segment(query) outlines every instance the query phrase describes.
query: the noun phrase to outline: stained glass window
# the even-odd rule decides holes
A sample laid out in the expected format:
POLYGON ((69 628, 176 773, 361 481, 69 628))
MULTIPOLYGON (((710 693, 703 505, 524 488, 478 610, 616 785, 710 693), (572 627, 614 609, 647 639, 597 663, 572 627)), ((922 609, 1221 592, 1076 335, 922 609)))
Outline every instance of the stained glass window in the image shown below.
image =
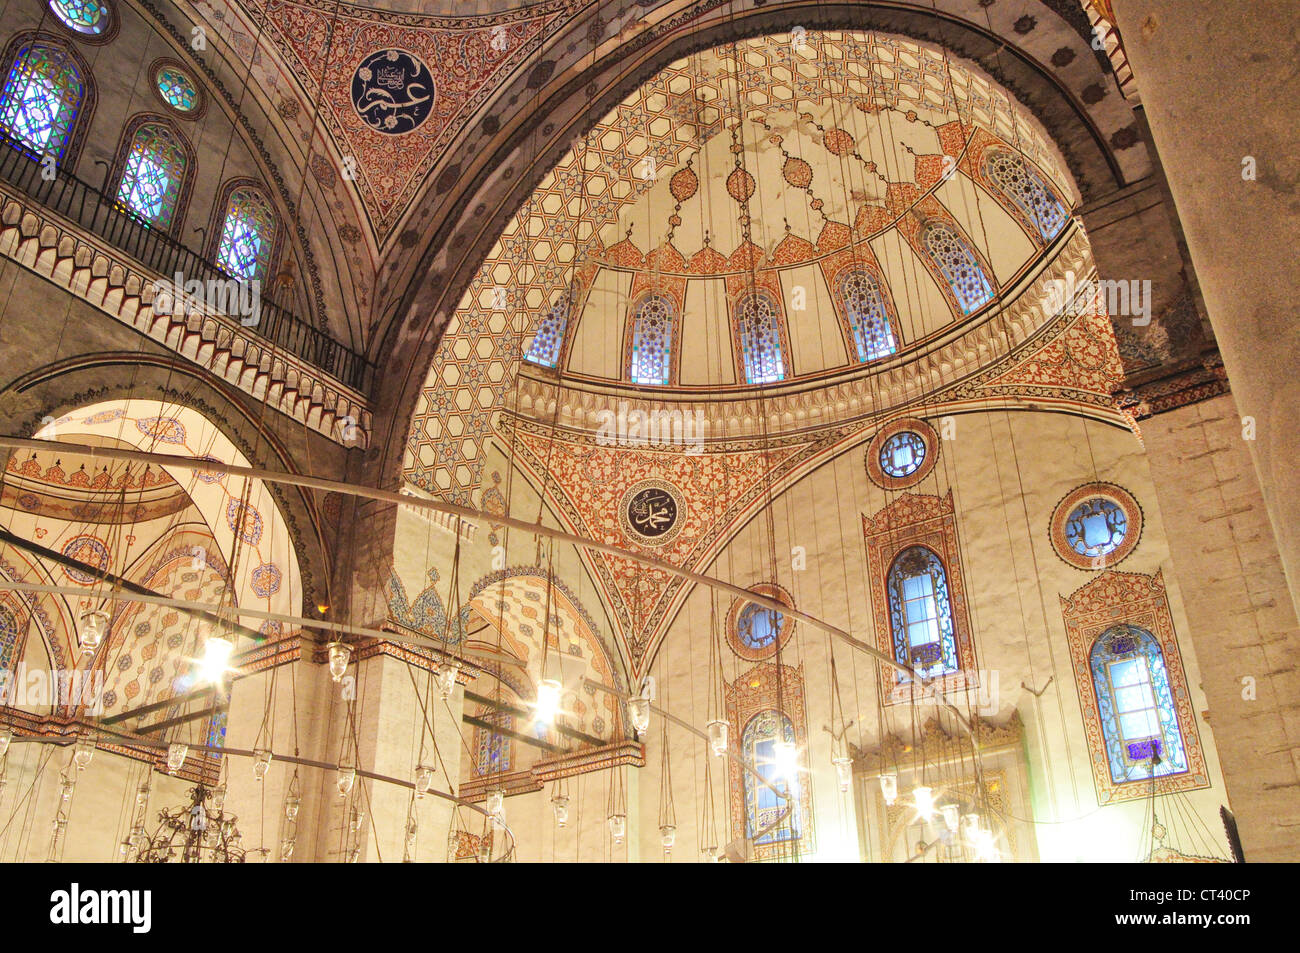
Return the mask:
POLYGON ((915 546, 903 551, 895 560, 888 577, 888 591, 894 652, 897 660, 910 665, 924 678, 956 672, 959 668, 956 639, 945 569, 939 557, 927 547, 915 546))
POLYGON ((639 384, 664 385, 671 383, 672 339, 675 310, 671 300, 661 295, 652 294, 642 298, 635 311, 630 371, 631 382, 639 384))
POLYGON ((171 224, 186 168, 185 154, 174 134, 166 126, 156 123, 146 123, 137 130, 131 142, 117 195, 118 200, 136 215, 155 227, 166 228, 171 224))
POLYGON ((1081 503, 1071 511, 1065 526, 1066 543, 1077 553, 1087 558, 1095 558, 1105 556, 1116 550, 1124 541, 1127 530, 1127 517, 1122 508, 1111 500, 1103 497, 1094 497, 1081 503))
POLYGON ((0 97, 0 126, 6 134, 36 155, 52 155, 61 161, 85 93, 84 81, 70 54, 53 46, 33 44, 22 46, 13 62, 0 97))
POLYGON ((106 6, 96 0, 49 0, 49 7, 64 25, 77 32, 92 36, 102 34, 109 22, 109 12, 106 6))
POLYGON ((165 66, 159 70, 156 79, 159 91, 165 101, 174 108, 182 112, 188 112, 194 109, 198 101, 198 91, 190 77, 175 67, 165 66))
POLYGON ((231 191, 218 248, 217 262, 221 268, 233 277, 245 280, 264 279, 269 265, 277 224, 273 210, 263 194, 255 188, 240 187, 231 191))
POLYGON ((737 326, 746 381, 751 384, 763 384, 781 381, 785 376, 777 307, 768 295, 750 294, 741 301, 736 310, 737 326))
POLYGON ((882 443, 879 454, 881 468, 886 475, 896 478, 903 478, 916 472, 923 464, 926 454, 926 445, 924 439, 913 431, 903 431, 891 436, 882 443))
POLYGON ((924 233, 924 246, 939 268, 964 312, 970 314, 989 302, 994 296, 989 282, 973 253, 964 243, 955 230, 946 224, 939 223, 928 226, 924 233))
POLYGON ((555 367, 559 359, 566 329, 569 310, 569 295, 563 294, 548 314, 543 317, 525 358, 534 363, 547 367, 555 367))
POLYGON ((19 627, 13 613, 8 607, 0 606, 0 670, 6 670, 12 668, 13 658, 17 650, 19 638, 19 627))
POLYGON ((796 741, 793 725, 787 716, 777 710, 766 710, 754 716, 745 728, 742 739, 742 756, 773 788, 791 794, 789 800, 779 797, 771 788, 759 783, 750 772, 744 772, 744 787, 747 835, 756 845, 771 844, 798 840, 802 826, 799 809, 798 780, 784 778, 778 764, 776 744, 781 741, 793 745, 796 741), (778 819, 788 806, 791 812, 777 823, 778 819), (774 829, 756 837, 774 823, 774 829))
POLYGON ((859 361, 863 363, 885 357, 895 352, 897 348, 890 320, 877 284, 869 275, 863 272, 852 272, 841 278, 840 289, 859 361))
POLYGON ((985 161, 986 174, 1037 228, 1044 240, 1051 240, 1065 224, 1068 218, 1066 210, 1040 174, 1029 166, 1021 156, 995 149, 985 161))
MULTIPOLYGON (((474 769, 477 776, 509 772, 511 760, 510 738, 496 731, 478 726, 475 731, 476 753, 474 769)), ((509 730, 513 728, 513 717, 505 712, 480 709, 477 715, 478 719, 500 728, 509 730)))
POLYGON ((774 643, 785 619, 782 613, 749 602, 741 609, 736 622, 737 636, 741 644, 748 648, 756 650, 766 648, 774 643))
POLYGON ((1159 777, 1186 772, 1188 764, 1163 653, 1154 636, 1149 631, 1124 623, 1109 629, 1098 638, 1091 651, 1090 664, 1112 780, 1116 783, 1159 777))

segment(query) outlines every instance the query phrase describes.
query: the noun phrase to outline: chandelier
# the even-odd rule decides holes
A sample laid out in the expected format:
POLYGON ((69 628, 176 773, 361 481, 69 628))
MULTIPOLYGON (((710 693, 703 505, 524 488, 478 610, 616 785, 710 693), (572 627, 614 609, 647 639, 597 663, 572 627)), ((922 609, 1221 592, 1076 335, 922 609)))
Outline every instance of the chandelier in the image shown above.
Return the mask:
POLYGON ((138 835, 142 841, 135 860, 142 863, 244 863, 246 851, 241 845, 241 835, 236 827, 237 817, 226 813, 222 804, 207 805, 213 793, 201 784, 191 789, 190 805, 159 811, 160 825, 152 836, 138 835))

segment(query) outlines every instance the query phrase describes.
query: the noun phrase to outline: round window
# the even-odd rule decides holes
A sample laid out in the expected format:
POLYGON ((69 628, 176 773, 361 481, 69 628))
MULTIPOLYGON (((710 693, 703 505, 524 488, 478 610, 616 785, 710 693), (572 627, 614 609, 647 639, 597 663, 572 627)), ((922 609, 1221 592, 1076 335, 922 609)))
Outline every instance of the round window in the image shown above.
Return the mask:
POLYGON ((109 8, 96 0, 49 0, 50 8, 63 24, 74 31, 91 36, 100 36, 109 24, 109 8))
POLYGON ((188 75, 173 66, 167 65, 158 70, 156 76, 157 87, 164 101, 173 108, 184 113, 192 112, 197 107, 199 96, 198 89, 188 75))
POLYGON ((1104 497, 1093 497, 1082 502, 1069 513, 1065 528, 1066 542, 1075 553, 1086 558, 1094 558, 1109 555, 1121 546, 1127 533, 1128 519, 1122 508, 1113 501, 1104 497))
POLYGON ((887 475, 894 478, 903 478, 911 475, 922 467, 926 454, 926 444, 921 435, 913 431, 905 430, 891 436, 881 444, 879 458, 882 471, 887 475))

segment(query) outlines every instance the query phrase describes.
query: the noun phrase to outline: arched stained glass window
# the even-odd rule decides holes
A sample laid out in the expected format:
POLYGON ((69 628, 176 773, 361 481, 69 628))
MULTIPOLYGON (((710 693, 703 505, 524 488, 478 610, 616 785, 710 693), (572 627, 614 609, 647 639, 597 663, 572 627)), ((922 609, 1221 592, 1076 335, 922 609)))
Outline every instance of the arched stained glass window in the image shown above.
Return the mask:
POLYGON ((97 36, 103 33, 109 22, 109 10, 105 5, 97 0, 49 0, 49 7, 63 24, 74 31, 90 36, 97 36))
POLYGON ((11 66, 0 99, 0 126, 7 135, 35 155, 53 155, 58 162, 62 160, 85 93, 85 81, 69 53, 54 46, 30 43, 19 50, 11 66))
POLYGON ((1182 773, 1188 771, 1188 760, 1178 720, 1163 653, 1155 637, 1147 630, 1124 624, 1109 629, 1098 638, 1091 651, 1090 664, 1112 780, 1116 783, 1146 779, 1182 773))
POLYGON ((975 256, 952 227, 942 223, 930 224, 925 230, 923 243, 927 252, 936 263, 964 312, 969 315, 992 300, 993 292, 990 284, 975 256))
MULTIPOLYGON (((511 746, 509 737, 497 731, 477 726, 475 730, 475 755, 474 772, 476 776, 505 773, 509 771, 511 762, 511 746)), ((476 713, 478 719, 501 729, 511 730, 513 726, 513 716, 505 712, 481 709, 476 713)))
POLYGON ((1066 210, 1041 175, 1018 155, 1000 150, 992 150, 985 161, 985 171, 989 178, 1020 210, 1023 215, 1035 225, 1044 240, 1049 240, 1057 235, 1068 219, 1066 210))
POLYGON ((755 293, 746 296, 738 305, 736 311, 736 322, 746 380, 749 384, 765 384, 784 380, 785 372, 779 324, 778 308, 769 296, 755 293))
POLYGON ((796 737, 792 721, 779 710, 765 710, 754 716, 745 727, 742 737, 742 758, 773 787, 791 795, 789 800, 780 797, 769 787, 759 783, 749 771, 744 773, 746 835, 756 846, 799 840, 802 825, 799 807, 798 779, 786 779, 778 755, 778 743, 795 746, 796 737), (791 813, 778 821, 788 804, 791 813))
POLYGON ((562 295, 547 315, 543 317, 527 353, 525 359, 545 367, 555 367, 560 357, 569 314, 569 297, 567 293, 562 295))
POLYGON ((856 271, 845 275, 840 282, 840 290, 859 361, 863 363, 885 357, 896 352, 897 348, 890 319, 886 311, 883 298, 875 281, 866 272, 856 271))
POLYGON ((13 613, 8 607, 0 606, 0 670, 6 670, 11 669, 18 647, 20 631, 17 621, 13 613))
POLYGON ((218 247, 217 264, 232 277, 244 280, 264 279, 269 267, 277 225, 276 217, 268 201, 260 190, 249 187, 239 187, 231 190, 218 247))
POLYGON ((887 584, 894 654, 897 661, 913 666, 923 678, 953 673, 960 668, 946 572, 942 562, 933 551, 923 546, 913 546, 899 554, 890 570, 887 584))
POLYGON ((187 166, 185 152, 175 135, 168 127, 159 123, 145 123, 135 132, 128 151, 117 195, 118 200, 137 216, 153 226, 165 229, 171 225, 187 166))
POLYGON ((199 96, 198 89, 188 75, 173 66, 167 65, 158 70, 156 80, 159 91, 165 101, 176 110, 185 113, 193 111, 198 103, 199 96))
POLYGON ((663 295, 650 294, 641 299, 635 311, 630 367, 630 378, 635 384, 666 385, 671 382, 672 340, 675 311, 672 301, 663 295))

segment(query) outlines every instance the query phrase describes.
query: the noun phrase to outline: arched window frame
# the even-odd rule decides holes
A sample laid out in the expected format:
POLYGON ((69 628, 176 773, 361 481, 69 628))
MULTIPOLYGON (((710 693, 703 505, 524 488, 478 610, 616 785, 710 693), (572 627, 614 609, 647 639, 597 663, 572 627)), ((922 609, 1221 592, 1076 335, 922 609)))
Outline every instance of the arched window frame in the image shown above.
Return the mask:
MULTIPOLYGON (((926 678, 956 673, 961 669, 956 626, 954 621, 947 568, 939 554, 926 545, 914 545, 899 552, 891 564, 887 581, 893 654, 898 662, 910 665, 926 678), (916 643, 917 634, 931 634, 935 638, 916 643), (916 580, 916 586, 907 586, 910 580, 916 580)), ((909 676, 899 673, 900 680, 909 680, 909 676)))
POLYGON ((196 174, 194 149, 174 121, 166 116, 155 113, 142 113, 132 118, 124 129, 110 177, 112 185, 111 195, 127 213, 164 233, 174 235, 180 230, 185 217, 196 174), (147 125, 156 125, 164 128, 180 149, 185 164, 169 220, 161 225, 151 223, 139 216, 123 201, 118 199, 132 149, 138 133, 147 125))
POLYGON ((68 25, 55 10, 51 0, 43 0, 42 4, 47 12, 46 21, 55 24, 60 31, 82 43, 97 45, 109 43, 117 36, 120 24, 116 3, 111 0, 98 0, 99 5, 107 11, 107 18, 103 29, 96 33, 87 32, 68 25))
MULTIPOLYGON (((25 32, 14 36, 5 49, 3 82, 6 87, 19 55, 30 46, 47 47, 65 57, 76 71, 81 82, 82 92, 74 114, 69 122, 62 148, 56 155, 56 162, 59 168, 70 170, 74 169, 86 139, 87 133, 97 101, 97 88, 93 75, 85 61, 74 47, 60 38, 47 33, 25 32)), ((2 131, 9 135, 8 129, 2 131)))
POLYGON ((1188 772, 1188 759, 1164 655, 1156 638, 1150 631, 1131 624, 1119 624, 1105 631, 1096 640, 1089 655, 1089 663, 1112 781, 1117 784, 1151 780, 1154 754, 1156 761, 1153 774, 1159 778, 1188 772))
POLYGON ((983 262, 955 224, 942 220, 926 221, 918 234, 920 248, 936 270, 944 286, 945 293, 964 316, 974 314, 991 303, 996 298, 996 290, 992 279, 983 262), (955 269, 952 262, 935 253, 934 239, 941 232, 946 233, 963 254, 965 261, 955 269), (974 269, 978 279, 977 286, 982 286, 983 294, 978 297, 969 293, 971 289, 963 287, 969 277, 963 273, 963 269, 974 269))
POLYGON ((569 291, 565 291, 557 299, 541 320, 524 359, 537 366, 550 369, 556 369, 562 365, 567 349, 567 336, 571 314, 571 300, 569 291))
POLYGON ((980 160, 980 170, 982 177, 1004 206, 1014 213, 1036 245, 1045 245, 1055 239, 1068 224, 1070 217, 1069 208, 1045 175, 1040 172, 1035 165, 1022 155, 1008 148, 991 147, 986 149, 980 160), (995 163, 1005 161, 1019 166, 1023 175, 1040 194, 1046 196, 1059 213, 1059 218, 1044 216, 1039 210, 1025 204, 1023 195, 1002 177, 994 172, 995 163), (1051 220, 1057 222, 1053 229, 1050 224, 1051 220))
MULTIPOLYGON (((231 200, 235 192, 242 189, 255 191, 270 210, 274 220, 274 230, 267 255, 259 273, 252 276, 266 282, 274 275, 283 249, 285 231, 283 221, 268 191, 256 178, 240 177, 229 180, 219 192, 208 230, 207 257, 224 270, 220 257, 231 200)), ((237 280, 248 280, 244 276, 232 275, 237 280)))
MULTIPOLYGON (((508 735, 482 727, 476 727, 474 737, 474 752, 473 773, 474 777, 485 777, 509 773, 514 760, 513 741, 508 735), (497 760, 495 764, 491 761, 495 753, 497 760)), ((480 720, 494 725, 499 729, 513 730, 514 720, 510 713, 483 707, 476 712, 476 717, 480 720)))
POLYGON ((21 621, 21 616, 8 605, 0 604, 0 670, 13 670, 18 662, 24 639, 24 627, 21 621))
POLYGON ((864 268, 848 268, 837 276, 835 288, 847 336, 849 352, 859 364, 875 362, 897 353, 901 339, 898 330, 898 323, 889 301, 888 295, 878 276, 864 268), (849 283, 856 281, 867 282, 876 304, 876 314, 862 315, 851 303, 849 283))
POLYGON ((680 310, 672 296, 662 292, 650 291, 638 297, 629 317, 628 349, 624 365, 632 383, 647 386, 668 386, 676 383, 680 334, 680 310), (647 319, 645 309, 655 299, 663 301, 667 308, 667 341, 663 343, 664 372, 653 379, 638 379, 639 357, 643 347, 644 323, 647 319))
POLYGON ((782 382, 794 376, 790 360, 790 346, 785 326, 784 314, 778 298, 764 290, 748 291, 737 298, 732 309, 732 323, 738 379, 749 385, 757 386, 782 382), (759 342, 755 340, 755 331, 747 313, 751 304, 764 303, 771 317, 771 339, 776 349, 775 361, 777 366, 773 368, 770 356, 757 355, 759 342))
MULTIPOLYGON (((758 848, 797 841, 801 838, 803 822, 797 779, 789 789, 789 800, 778 797, 771 788, 758 782, 752 773, 744 772, 745 835, 758 848), (788 803, 791 812, 773 829, 760 837, 754 836, 775 822, 788 803)), ((797 734, 792 720, 777 708, 767 708, 750 718, 743 731, 741 741, 741 758, 777 790, 786 790, 786 780, 777 777, 773 746, 778 739, 797 746, 797 734)))

